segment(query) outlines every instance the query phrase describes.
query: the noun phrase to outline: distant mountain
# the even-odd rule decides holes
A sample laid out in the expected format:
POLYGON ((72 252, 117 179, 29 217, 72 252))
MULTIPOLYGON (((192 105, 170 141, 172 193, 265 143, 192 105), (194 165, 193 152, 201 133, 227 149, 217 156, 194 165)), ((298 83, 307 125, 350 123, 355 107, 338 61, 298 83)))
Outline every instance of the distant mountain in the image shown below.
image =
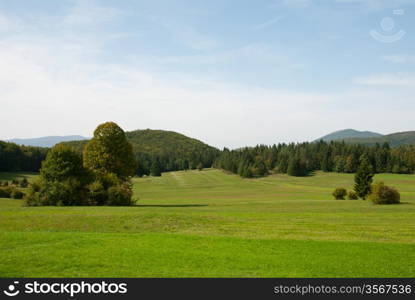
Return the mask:
POLYGON ((352 139, 367 138, 373 138, 382 137, 383 135, 378 133, 367 131, 359 131, 352 129, 344 129, 346 130, 342 130, 331 133, 316 140, 317 141, 323 140, 324 141, 328 142, 338 140, 352 139))
POLYGON ((71 135, 69 136, 49 136, 36 138, 20 139, 11 139, 7 141, 9 142, 16 143, 16 144, 29 146, 46 147, 51 147, 58 143, 63 142, 78 140, 86 140, 87 138, 82 136, 76 135, 71 135))
POLYGON ((408 131, 406 132, 400 132, 382 136, 378 137, 360 138, 353 138, 343 139, 347 143, 360 144, 368 146, 372 146, 377 143, 382 144, 388 142, 390 146, 395 147, 409 145, 415 145, 415 131, 408 131))

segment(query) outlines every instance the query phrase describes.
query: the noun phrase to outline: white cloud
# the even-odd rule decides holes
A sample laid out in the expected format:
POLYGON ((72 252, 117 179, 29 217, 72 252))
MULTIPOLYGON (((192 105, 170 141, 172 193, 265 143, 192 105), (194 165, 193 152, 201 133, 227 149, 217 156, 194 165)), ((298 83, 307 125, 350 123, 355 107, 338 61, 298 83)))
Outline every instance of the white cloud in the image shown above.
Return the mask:
POLYGON ((372 10, 396 9, 404 8, 402 7, 409 5, 414 5, 415 1, 411 0, 336 0, 336 2, 341 3, 357 4, 372 10))
POLYGON ((365 77, 361 77, 354 79, 355 83, 362 85, 366 85, 387 86, 402 86, 415 87, 415 74, 407 73, 383 73, 381 74, 377 74, 365 77))
POLYGON ((279 4, 280 3, 285 6, 289 7, 298 8, 305 8, 313 4, 313 0, 279 0, 279 4))
POLYGON ((122 11, 113 7, 108 6, 98 5, 95 1, 87 0, 76 0, 66 16, 62 20, 61 24, 64 26, 83 26, 98 25, 102 23, 108 22, 120 16, 124 13, 122 11))
POLYGON ((142 65, 146 63, 148 64, 171 65, 180 65, 184 66, 189 65, 202 65, 213 66, 237 63, 241 64, 248 63, 265 64, 269 66, 283 66, 289 68, 300 68, 303 66, 298 62, 291 59, 291 58, 277 50, 264 44, 254 43, 255 44, 250 44, 234 49, 224 50, 198 54, 181 56, 162 56, 140 55, 131 56, 131 58, 142 65))
POLYGON ((281 20, 284 17, 280 16, 278 16, 276 17, 271 19, 267 21, 260 24, 254 26, 253 28, 256 30, 266 29, 266 28, 270 27, 281 20))
POLYGON ((407 55, 399 54, 401 55, 390 55, 381 57, 385 60, 385 61, 393 63, 404 63, 402 64, 409 63, 415 63, 415 56, 407 55))

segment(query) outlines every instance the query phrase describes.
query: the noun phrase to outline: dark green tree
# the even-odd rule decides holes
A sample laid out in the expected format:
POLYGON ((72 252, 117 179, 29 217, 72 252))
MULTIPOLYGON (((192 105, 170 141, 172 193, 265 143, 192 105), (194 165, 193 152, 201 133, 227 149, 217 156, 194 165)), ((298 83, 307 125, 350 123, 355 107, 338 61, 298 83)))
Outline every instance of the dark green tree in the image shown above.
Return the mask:
POLYGON ((287 171, 288 175, 293 176, 305 176, 307 173, 307 171, 305 166, 299 158, 294 157, 292 158, 291 158, 289 162, 287 171))
POLYGON ((371 193, 371 185, 373 181, 373 169, 368 160, 366 156, 361 157, 361 162, 355 175, 354 181, 355 181, 354 189, 357 195, 361 198, 365 200, 367 196, 371 193))
POLYGON ((161 171, 160 164, 158 159, 155 159, 152 164, 151 166, 150 173, 151 176, 157 176, 157 177, 161 176, 161 171))

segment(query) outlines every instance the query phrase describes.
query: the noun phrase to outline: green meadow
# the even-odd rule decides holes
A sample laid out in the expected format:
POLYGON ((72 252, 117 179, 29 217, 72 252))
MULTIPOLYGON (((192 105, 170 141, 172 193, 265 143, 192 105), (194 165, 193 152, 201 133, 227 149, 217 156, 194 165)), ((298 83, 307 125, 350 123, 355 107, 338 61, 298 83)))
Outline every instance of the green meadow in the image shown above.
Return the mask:
MULTIPOLYGON (((0 277, 415 277, 415 175, 377 174, 375 178, 397 188, 401 193, 402 204, 381 206, 360 200, 334 200, 330 193, 337 187, 353 188, 353 174, 318 173, 308 177, 290 177, 286 175, 275 175, 258 179, 244 179, 215 169, 200 171, 187 171, 164 173, 162 177, 133 178, 135 196, 140 198, 135 207, 24 207, 21 200, 0 199, 0 277)), ((1 173, 0 180, 10 180, 17 176, 27 176, 30 182, 37 175, 31 174, 1 173)))

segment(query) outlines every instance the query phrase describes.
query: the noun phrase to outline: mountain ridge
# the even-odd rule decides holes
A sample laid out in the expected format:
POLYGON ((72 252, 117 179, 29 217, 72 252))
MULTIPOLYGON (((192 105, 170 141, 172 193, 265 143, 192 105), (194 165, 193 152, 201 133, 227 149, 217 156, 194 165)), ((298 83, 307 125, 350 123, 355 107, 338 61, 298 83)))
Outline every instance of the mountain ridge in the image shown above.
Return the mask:
POLYGON ((6 140, 7 142, 11 142, 20 145, 30 146, 41 147, 52 147, 57 144, 61 142, 65 142, 77 140, 87 140, 88 138, 78 135, 68 135, 64 136, 46 136, 34 138, 18 138, 6 140))

